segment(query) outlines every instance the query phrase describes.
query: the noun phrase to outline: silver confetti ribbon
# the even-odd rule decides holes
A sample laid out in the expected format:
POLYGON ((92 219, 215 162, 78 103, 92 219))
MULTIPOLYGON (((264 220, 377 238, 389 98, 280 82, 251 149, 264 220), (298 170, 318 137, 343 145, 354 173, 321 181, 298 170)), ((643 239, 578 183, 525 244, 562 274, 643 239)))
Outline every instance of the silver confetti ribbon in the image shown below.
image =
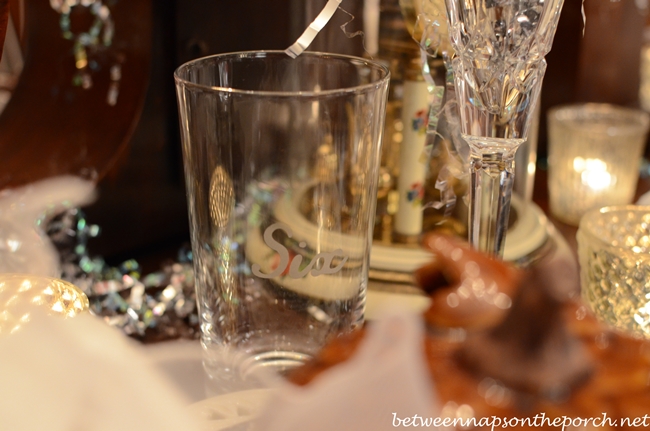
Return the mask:
POLYGON ((295 43, 285 50, 285 53, 292 58, 298 57, 313 41, 317 35, 329 21, 338 8, 342 0, 329 0, 316 18, 307 28, 297 40, 295 43))

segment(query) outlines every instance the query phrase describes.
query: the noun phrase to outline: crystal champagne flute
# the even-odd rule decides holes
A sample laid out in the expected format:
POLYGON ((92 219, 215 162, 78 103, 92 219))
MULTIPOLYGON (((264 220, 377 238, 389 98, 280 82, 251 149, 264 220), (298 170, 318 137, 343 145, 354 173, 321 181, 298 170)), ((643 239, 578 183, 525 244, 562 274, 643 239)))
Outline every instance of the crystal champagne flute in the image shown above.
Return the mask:
POLYGON ((544 57, 550 50, 564 0, 446 0, 450 39, 456 55, 452 63, 460 117, 461 134, 470 146, 470 193, 469 240, 475 248, 498 256, 503 255, 514 175, 514 159, 517 148, 525 141, 546 68, 544 57))

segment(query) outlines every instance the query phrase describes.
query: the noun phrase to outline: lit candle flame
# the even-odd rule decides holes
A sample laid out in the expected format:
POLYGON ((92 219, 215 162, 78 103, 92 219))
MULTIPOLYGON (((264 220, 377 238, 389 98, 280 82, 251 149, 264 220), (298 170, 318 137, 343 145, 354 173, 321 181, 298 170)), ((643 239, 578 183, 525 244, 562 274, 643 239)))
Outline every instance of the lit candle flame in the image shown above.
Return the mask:
POLYGON ((576 157, 573 161, 573 167, 575 171, 581 174, 581 178, 582 184, 589 187, 594 190, 603 190, 608 188, 614 183, 612 176, 608 171, 608 167, 607 163, 599 159, 593 159, 589 158, 585 159, 581 157, 576 157))

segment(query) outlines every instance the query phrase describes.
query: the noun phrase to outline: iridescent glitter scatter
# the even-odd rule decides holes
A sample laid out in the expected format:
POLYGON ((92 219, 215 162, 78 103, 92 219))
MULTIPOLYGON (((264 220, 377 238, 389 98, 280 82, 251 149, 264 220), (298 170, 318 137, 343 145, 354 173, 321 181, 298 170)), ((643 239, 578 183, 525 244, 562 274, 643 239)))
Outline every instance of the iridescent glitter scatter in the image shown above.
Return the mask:
POLYGON ((164 265, 161 271, 143 276, 138 261, 128 260, 116 267, 110 266, 101 258, 91 257, 88 251, 87 244, 88 239, 98 235, 99 227, 88 223, 82 211, 78 209, 70 209, 50 220, 45 230, 61 255, 62 278, 71 282, 80 287, 89 296, 91 312, 101 317, 109 324, 119 328, 129 335, 147 342, 178 338, 195 338, 198 334, 197 329, 198 321, 194 290, 194 281, 191 262, 191 253, 184 249, 179 252, 178 261, 164 265))
POLYGON ((90 72, 93 68, 92 54, 102 47, 107 47, 111 45, 114 31, 114 25, 109 8, 99 0, 50 0, 51 7, 60 14, 59 23, 63 38, 74 41, 75 66, 78 71, 73 79, 73 83, 86 89, 90 88, 93 84, 90 72), (73 33, 71 23, 71 13, 73 8, 78 6, 86 7, 94 18, 93 23, 87 31, 77 33, 73 33))
MULTIPOLYGON (((62 38, 73 41, 73 49, 76 72, 72 79, 73 85, 88 89, 93 87, 92 74, 101 69, 102 57, 106 57, 105 52, 113 43, 115 24, 109 6, 116 2, 108 0, 105 5, 103 0, 50 0, 50 4, 53 10, 59 14, 59 22, 62 38), (85 8, 92 17, 92 23, 86 31, 72 31, 79 26, 72 24, 72 13, 75 7, 85 8)), ((106 102, 111 106, 116 106, 119 93, 119 86, 122 74, 122 63, 124 59, 118 52, 112 59, 109 71, 110 75, 110 83, 106 98, 106 102)))

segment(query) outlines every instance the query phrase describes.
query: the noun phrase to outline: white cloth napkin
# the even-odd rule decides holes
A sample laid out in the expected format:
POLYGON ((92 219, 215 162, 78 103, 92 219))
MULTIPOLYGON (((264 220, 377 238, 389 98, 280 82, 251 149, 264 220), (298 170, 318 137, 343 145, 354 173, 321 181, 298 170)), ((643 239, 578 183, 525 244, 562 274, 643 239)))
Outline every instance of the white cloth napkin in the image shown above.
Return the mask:
POLYGON ((424 362, 423 339, 423 324, 419 315, 393 314, 373 323, 358 351, 350 360, 322 374, 306 387, 296 387, 287 385, 274 394, 267 408, 257 420, 255 431, 346 431, 371 430, 375 431, 394 430, 396 421, 417 416, 425 418, 440 416, 440 408, 432 389, 431 379, 424 362))
POLYGON ((194 431, 199 429, 190 417, 185 406, 189 404, 162 376, 158 375, 129 339, 94 316, 85 314, 66 320, 45 315, 43 311, 36 309, 28 315, 29 323, 13 334, 0 337, 0 429, 10 431, 194 431))

